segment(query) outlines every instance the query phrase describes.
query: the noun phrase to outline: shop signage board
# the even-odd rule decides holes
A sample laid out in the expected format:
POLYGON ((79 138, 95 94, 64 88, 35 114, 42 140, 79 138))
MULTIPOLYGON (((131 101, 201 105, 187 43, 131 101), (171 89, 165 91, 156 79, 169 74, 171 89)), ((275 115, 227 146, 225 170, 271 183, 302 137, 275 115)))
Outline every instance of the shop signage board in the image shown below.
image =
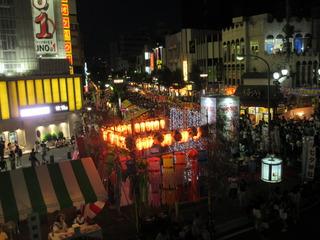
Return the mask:
POLYGON ((57 45, 56 30, 56 26, 54 12, 54 7, 53 0, 37 1, 39 0, 31 0, 32 11, 32 15, 33 27, 35 46, 37 55, 48 55, 57 54, 57 45))

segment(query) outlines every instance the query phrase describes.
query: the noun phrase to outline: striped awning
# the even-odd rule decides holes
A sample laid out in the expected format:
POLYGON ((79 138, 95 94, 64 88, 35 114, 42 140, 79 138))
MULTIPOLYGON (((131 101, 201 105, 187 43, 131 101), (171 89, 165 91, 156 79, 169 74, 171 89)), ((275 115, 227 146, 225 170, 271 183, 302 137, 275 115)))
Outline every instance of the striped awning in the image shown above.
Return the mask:
POLYGON ((35 212, 42 214, 50 213, 62 209, 69 208, 74 206, 78 208, 85 203, 92 203, 98 201, 105 201, 107 196, 97 170, 91 158, 84 158, 80 160, 65 161, 53 164, 36 167, 21 168, 16 170, 4 172, 0 173, 0 222, 6 222, 10 220, 16 221, 26 219, 29 213, 35 212))

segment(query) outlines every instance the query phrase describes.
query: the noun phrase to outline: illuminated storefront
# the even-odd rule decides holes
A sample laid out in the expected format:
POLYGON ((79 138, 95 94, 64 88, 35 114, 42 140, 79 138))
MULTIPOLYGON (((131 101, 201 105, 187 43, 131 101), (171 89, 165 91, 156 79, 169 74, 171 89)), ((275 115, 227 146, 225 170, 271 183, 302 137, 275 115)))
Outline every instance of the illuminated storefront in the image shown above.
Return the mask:
POLYGON ((17 141, 20 145, 28 147, 33 146, 35 140, 41 140, 45 134, 62 132, 64 137, 70 137, 74 123, 77 119, 77 115, 74 112, 82 108, 82 86, 80 76, 68 76, 32 77, 25 78, 0 80, 0 132, 3 139, 7 142, 12 142, 17 141), (40 126, 41 130, 37 135, 36 133, 40 126))
MULTIPOLYGON (((262 120, 268 123, 268 87, 264 85, 242 85, 237 88, 235 95, 240 98, 240 115, 244 114, 249 116, 253 124, 258 124, 262 120)), ((270 88, 270 110, 271 118, 272 120, 276 109, 282 98, 282 95, 277 87, 272 85, 270 88)))

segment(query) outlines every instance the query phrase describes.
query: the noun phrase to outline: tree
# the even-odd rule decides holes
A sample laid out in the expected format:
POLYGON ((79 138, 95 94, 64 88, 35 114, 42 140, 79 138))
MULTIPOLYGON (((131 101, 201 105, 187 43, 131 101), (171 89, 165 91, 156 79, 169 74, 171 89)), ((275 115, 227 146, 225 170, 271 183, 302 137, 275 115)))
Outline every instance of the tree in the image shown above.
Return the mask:
POLYGON ((178 68, 176 70, 172 72, 172 83, 176 85, 181 88, 185 86, 185 82, 182 77, 182 70, 178 68))
POLYGON ((164 86, 166 87, 170 87, 172 84, 172 73, 168 67, 164 66, 162 66, 164 67, 154 72, 154 76, 158 78, 158 80, 159 84, 164 86))

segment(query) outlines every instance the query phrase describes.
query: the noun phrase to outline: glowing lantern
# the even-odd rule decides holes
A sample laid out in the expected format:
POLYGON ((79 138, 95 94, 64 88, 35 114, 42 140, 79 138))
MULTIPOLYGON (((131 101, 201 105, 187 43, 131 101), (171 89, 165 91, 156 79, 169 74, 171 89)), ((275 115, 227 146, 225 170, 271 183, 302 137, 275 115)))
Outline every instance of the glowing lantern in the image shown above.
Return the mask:
POLYGON ((137 150, 141 151, 143 148, 142 142, 140 138, 139 137, 136 141, 136 146, 137 150))
POLYGON ((159 123, 160 123, 160 128, 163 129, 165 128, 165 120, 161 119, 159 123))
POLYGON ((146 126, 145 122, 141 122, 140 124, 140 128, 141 132, 145 132, 146 128, 146 126))
POLYGON ((161 144, 162 146, 171 145, 172 145, 172 137, 170 133, 164 135, 164 139, 162 143, 161 144))
POLYGON ((135 123, 134 125, 134 129, 136 133, 140 133, 140 124, 139 123, 135 123))
POLYGON ((151 122, 146 122, 145 125, 146 126, 146 130, 147 132, 151 131, 151 122))
POLYGON ((132 129, 131 124, 128 124, 127 126, 127 130, 128 134, 132 134, 132 129))
POLYGON ((181 133, 182 139, 181 137, 181 142, 187 142, 189 138, 189 132, 187 131, 182 131, 181 133))
POLYGON ((155 131, 159 130, 159 121, 157 120, 153 122, 153 127, 155 131))

